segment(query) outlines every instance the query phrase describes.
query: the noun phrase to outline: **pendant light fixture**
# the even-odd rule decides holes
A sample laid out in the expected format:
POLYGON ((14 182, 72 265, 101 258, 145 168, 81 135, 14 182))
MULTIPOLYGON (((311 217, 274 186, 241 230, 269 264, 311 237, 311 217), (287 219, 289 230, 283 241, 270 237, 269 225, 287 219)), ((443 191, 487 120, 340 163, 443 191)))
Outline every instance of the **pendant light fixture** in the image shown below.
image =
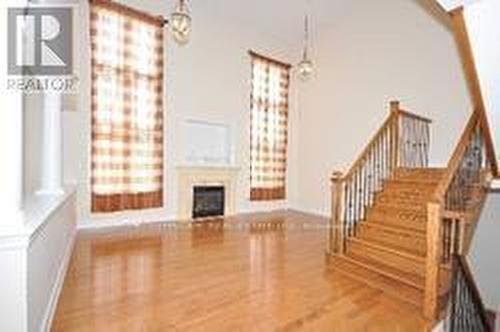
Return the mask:
POLYGON ((188 43, 190 37, 191 29, 191 21, 192 21, 187 4, 187 0, 179 0, 176 7, 174 11, 171 15, 169 24, 170 24, 172 34, 175 41, 180 45, 184 45, 188 43))
POLYGON ((309 18, 306 13, 304 23, 304 47, 303 51, 302 58, 298 65, 298 71, 299 75, 302 80, 308 80, 312 76, 314 69, 313 62, 310 60, 309 55, 309 18))

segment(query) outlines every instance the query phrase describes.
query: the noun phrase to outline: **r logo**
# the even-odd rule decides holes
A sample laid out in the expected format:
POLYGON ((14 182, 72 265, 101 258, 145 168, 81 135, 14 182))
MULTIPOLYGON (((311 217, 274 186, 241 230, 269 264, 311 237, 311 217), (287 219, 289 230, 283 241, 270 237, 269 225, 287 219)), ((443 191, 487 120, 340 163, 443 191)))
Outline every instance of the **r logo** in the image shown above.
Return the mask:
POLYGON ((9 70, 9 75, 68 75, 72 74, 72 9, 68 7, 37 7, 33 8, 9 8, 8 13, 8 48, 9 70), (22 49, 20 45, 24 46, 22 49))

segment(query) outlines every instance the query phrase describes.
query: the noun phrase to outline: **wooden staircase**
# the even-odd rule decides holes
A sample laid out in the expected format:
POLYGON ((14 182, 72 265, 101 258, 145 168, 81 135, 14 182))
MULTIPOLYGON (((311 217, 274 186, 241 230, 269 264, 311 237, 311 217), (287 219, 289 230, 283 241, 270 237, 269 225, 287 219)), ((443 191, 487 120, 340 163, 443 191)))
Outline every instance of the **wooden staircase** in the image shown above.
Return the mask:
MULTIPOLYGON (((334 172, 332 178, 332 214, 327 252, 332 260, 331 266, 337 271, 395 296, 420 308, 425 318, 434 322, 444 314, 449 306, 451 294, 455 294, 457 270, 455 262, 457 255, 465 255, 481 211, 492 176, 498 175, 498 167, 485 121, 478 112, 473 113, 446 167, 440 168, 429 168, 430 120, 401 109, 398 102, 392 102, 390 115, 346 173, 334 172)), ((481 309, 479 297, 475 296, 475 306, 481 309)))
POLYGON ((445 169, 423 168, 397 168, 392 179, 385 180, 381 191, 376 193, 373 205, 367 211, 367 218, 356 227, 356 235, 347 239, 345 254, 335 257, 334 266, 338 271, 418 306, 422 306, 425 285, 426 239, 427 205, 430 201, 433 193, 445 173, 445 169))

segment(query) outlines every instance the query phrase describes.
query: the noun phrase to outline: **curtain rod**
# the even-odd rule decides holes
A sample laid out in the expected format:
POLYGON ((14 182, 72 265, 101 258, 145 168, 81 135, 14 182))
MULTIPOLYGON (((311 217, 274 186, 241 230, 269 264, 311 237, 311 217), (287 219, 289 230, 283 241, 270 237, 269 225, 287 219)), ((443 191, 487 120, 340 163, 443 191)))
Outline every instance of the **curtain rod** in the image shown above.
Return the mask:
POLYGON ((90 4, 100 7, 103 7, 109 10, 129 15, 150 22, 164 26, 169 24, 169 20, 160 15, 156 16, 145 11, 141 9, 137 9, 131 6, 120 3, 114 0, 88 0, 90 4))
POLYGON ((254 57, 260 58, 269 62, 277 64, 282 66, 288 69, 292 68, 294 66, 289 63, 272 58, 254 51, 250 49, 248 52, 251 56, 256 56, 254 57))

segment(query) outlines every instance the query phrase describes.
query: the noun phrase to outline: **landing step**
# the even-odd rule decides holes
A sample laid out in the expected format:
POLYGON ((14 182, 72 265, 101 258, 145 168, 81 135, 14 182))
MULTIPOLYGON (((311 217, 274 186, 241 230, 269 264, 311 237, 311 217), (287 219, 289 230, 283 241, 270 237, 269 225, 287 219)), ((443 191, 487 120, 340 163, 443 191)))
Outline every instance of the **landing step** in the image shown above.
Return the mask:
POLYGON ((336 255, 333 258, 333 265, 336 270, 351 278, 376 289, 378 289, 391 296, 395 297, 418 307, 421 307, 423 302, 423 291, 414 287, 401 282, 397 282, 392 278, 377 272, 361 263, 346 256, 336 255))
POLYGON ((374 261, 368 258, 350 253, 352 254, 344 255, 344 257, 349 258, 353 261, 365 268, 369 269, 374 272, 381 274, 387 277, 405 284, 406 285, 420 290, 424 289, 425 282, 424 278, 416 274, 412 273, 407 273, 398 269, 394 268, 383 263, 378 261, 374 261))
POLYGON ((396 251, 383 246, 378 246, 368 242, 361 241, 358 239, 352 238, 348 240, 347 251, 347 256, 355 256, 359 258, 361 257, 374 263, 384 265, 389 268, 391 268, 401 273, 419 277, 423 279, 425 276, 425 260, 424 258, 396 251))

